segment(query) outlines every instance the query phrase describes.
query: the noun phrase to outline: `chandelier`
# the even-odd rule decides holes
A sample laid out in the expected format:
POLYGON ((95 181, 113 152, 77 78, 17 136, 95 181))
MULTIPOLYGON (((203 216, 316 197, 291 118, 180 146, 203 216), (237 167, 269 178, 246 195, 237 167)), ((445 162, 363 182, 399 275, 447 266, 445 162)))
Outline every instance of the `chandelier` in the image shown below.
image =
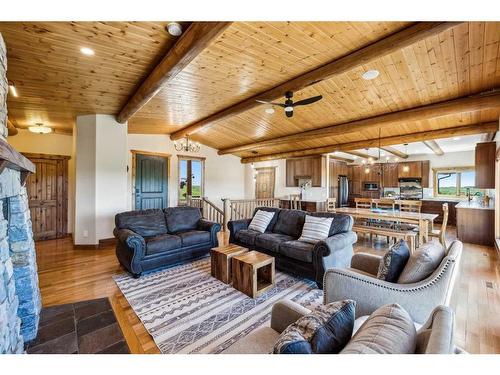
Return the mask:
POLYGON ((188 139, 188 137, 185 138, 179 141, 174 141, 174 147, 176 151, 193 152, 199 152, 200 150, 200 143, 198 142, 193 142, 188 139))

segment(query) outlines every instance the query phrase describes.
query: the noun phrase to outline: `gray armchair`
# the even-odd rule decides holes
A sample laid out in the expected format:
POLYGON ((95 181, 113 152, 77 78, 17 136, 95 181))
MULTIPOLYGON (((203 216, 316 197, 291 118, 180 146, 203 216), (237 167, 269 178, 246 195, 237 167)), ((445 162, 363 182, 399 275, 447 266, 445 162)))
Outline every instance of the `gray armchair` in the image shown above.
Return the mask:
MULTIPOLYGON (((267 354, 272 352, 275 343, 280 335, 288 326, 296 321, 301 317, 308 314, 309 310, 289 300, 283 300, 278 302, 273 306, 270 326, 263 327, 250 334, 238 341, 223 352, 223 354, 267 354)), ((454 315, 450 308, 445 306, 438 306, 428 315, 427 320, 417 331, 417 346, 414 354, 449 354, 461 352, 454 345, 453 337, 454 323, 454 315)))
POLYGON ((450 298, 458 271, 463 246, 460 241, 454 241, 447 250, 446 255, 440 264, 430 276, 423 280, 412 284, 400 284, 387 282, 376 278, 378 267, 381 257, 374 255, 359 253, 354 255, 351 261, 351 268, 343 269, 336 268, 328 269, 324 276, 324 302, 328 303, 345 299, 351 299, 356 301, 356 317, 369 315, 381 306, 392 303, 398 303, 407 311, 415 322, 422 324, 438 305, 449 305, 450 298))

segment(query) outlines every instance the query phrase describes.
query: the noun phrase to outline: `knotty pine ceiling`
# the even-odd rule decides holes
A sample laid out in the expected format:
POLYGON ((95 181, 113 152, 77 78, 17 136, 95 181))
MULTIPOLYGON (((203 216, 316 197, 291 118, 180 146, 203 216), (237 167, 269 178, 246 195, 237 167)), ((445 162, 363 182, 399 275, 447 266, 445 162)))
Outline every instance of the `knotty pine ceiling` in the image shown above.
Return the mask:
MULTIPOLYGON (((465 22, 446 31, 335 77, 318 83, 293 94, 295 100, 321 94, 324 99, 312 105, 296 108, 293 118, 287 118, 278 107, 273 115, 265 113, 265 104, 219 122, 194 134, 192 138, 217 149, 253 142, 469 95, 500 87, 500 22, 465 22), (380 70, 379 77, 371 81, 362 80, 361 74, 368 69, 380 70)), ((42 122, 54 127, 71 129, 76 115, 92 113, 116 114, 141 82, 176 41, 163 29, 168 22, 82 22, 18 23, 0 22, 0 30, 6 42, 8 53, 8 78, 16 83, 20 96, 8 100, 9 115, 16 126, 23 127, 42 122), (80 46, 87 46, 97 51, 94 57, 83 56, 79 51, 80 46)), ((170 133, 276 85, 385 37, 412 24, 407 22, 233 22, 216 41, 211 44, 129 121, 129 133, 158 134, 170 133)), ((397 123, 381 132, 382 137, 498 120, 499 110, 483 110, 408 123, 397 123)), ((371 131, 352 133, 259 149, 260 155, 379 137, 378 128, 371 131)), ((237 156, 252 156, 252 152, 239 152, 237 156)))

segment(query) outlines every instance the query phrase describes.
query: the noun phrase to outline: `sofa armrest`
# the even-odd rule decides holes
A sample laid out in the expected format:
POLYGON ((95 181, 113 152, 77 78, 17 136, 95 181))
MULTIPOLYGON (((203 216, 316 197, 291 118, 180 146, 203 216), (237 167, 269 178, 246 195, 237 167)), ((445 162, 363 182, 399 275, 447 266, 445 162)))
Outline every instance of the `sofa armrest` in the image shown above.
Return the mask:
POLYGON ((454 343, 454 314, 451 308, 441 305, 435 308, 431 313, 428 319, 418 331, 418 334, 427 338, 417 341, 421 347, 417 346, 418 353, 425 354, 453 354, 456 350, 454 343))
POLYGON ((198 230, 210 232, 210 236, 213 247, 217 247, 218 245, 218 241, 217 234, 221 229, 221 225, 218 223, 210 221, 204 219, 200 219, 197 226, 198 230))
POLYGON ((320 241, 315 245, 314 250, 318 252, 322 252, 322 257, 328 256, 334 252, 345 248, 353 245, 357 241, 357 237, 356 232, 350 231, 348 232, 340 233, 329 237, 324 240, 320 241))
POLYGON ((435 273, 423 281, 410 284, 398 284, 385 281, 347 269, 332 268, 326 271, 324 277, 324 302, 329 303, 346 299, 356 300, 356 317, 369 315, 382 306, 393 303, 398 303, 407 311, 415 322, 422 324, 436 306, 446 304, 447 291, 450 286, 451 272, 444 271, 435 273))
POLYGON ((230 237, 229 242, 231 243, 235 241, 235 234, 240 230, 244 229, 248 229, 248 227, 251 221, 251 219, 242 219, 238 220, 228 221, 228 228, 230 232, 230 237))
POLYGON ((355 269, 363 271, 371 274, 375 276, 377 275, 380 262, 382 258, 381 256, 372 254, 364 253, 357 253, 352 256, 351 262, 351 267, 355 269))
POLYGON ((141 248, 145 248, 145 241, 143 237, 131 230, 127 229, 121 229, 115 228, 113 232, 115 238, 124 245, 133 250, 141 248))
POLYGON ((274 304, 272 309, 271 318, 271 328, 278 332, 278 333, 282 333, 289 325, 294 323, 300 318, 310 313, 310 310, 290 300, 281 300, 274 304))

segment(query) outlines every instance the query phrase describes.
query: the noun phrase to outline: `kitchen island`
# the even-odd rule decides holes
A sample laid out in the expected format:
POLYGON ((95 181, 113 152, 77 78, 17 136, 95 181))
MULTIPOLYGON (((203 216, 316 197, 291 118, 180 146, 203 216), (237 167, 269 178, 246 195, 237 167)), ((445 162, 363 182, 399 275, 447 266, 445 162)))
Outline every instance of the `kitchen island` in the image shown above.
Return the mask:
MULTIPOLYGON (((309 212, 314 212, 325 211, 326 209, 326 200, 321 200, 307 199, 305 200, 301 200, 301 210, 309 212)), ((285 198, 280 198, 280 207, 282 208, 289 209, 290 207, 290 200, 285 198)))
POLYGON ((490 246, 494 246, 494 205, 492 200, 488 206, 483 205, 477 201, 464 201, 459 203, 455 206, 457 218, 457 237, 463 242, 481 245, 490 246))

